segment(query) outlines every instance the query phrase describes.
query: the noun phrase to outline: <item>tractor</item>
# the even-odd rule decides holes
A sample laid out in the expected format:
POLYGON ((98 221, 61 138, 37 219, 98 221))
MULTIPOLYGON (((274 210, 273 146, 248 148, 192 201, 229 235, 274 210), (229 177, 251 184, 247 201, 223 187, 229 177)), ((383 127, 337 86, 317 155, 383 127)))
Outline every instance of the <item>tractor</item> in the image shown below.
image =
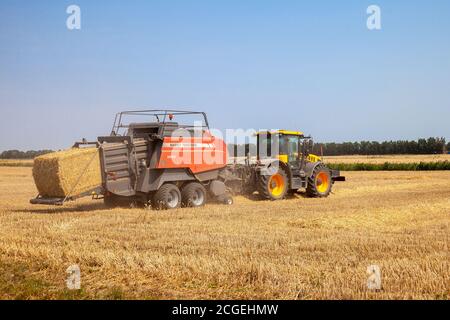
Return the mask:
POLYGON ((257 154, 256 161, 252 162, 248 155, 245 164, 233 164, 231 171, 240 178, 241 184, 233 183, 234 189, 246 194, 251 194, 257 191, 261 199, 272 200, 279 200, 302 189, 306 190, 306 196, 311 197, 328 197, 335 181, 345 181, 345 177, 341 176, 339 170, 331 170, 322 162, 322 158, 311 153, 313 142, 311 138, 298 131, 276 130, 272 131, 261 131, 256 133, 257 139, 257 154))

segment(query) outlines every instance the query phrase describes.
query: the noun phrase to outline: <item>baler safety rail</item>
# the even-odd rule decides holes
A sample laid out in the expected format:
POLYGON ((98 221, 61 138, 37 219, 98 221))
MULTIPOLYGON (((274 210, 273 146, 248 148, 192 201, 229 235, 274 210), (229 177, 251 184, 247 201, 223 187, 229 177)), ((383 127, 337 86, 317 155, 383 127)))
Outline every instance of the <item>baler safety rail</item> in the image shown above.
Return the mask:
POLYGON ((82 141, 76 142, 75 143, 72 148, 80 148, 82 146, 96 146, 97 148, 101 146, 100 145, 99 142, 95 141, 87 141, 86 139, 82 139, 82 141))
POLYGON ((74 201, 77 199, 89 196, 92 196, 94 200, 95 199, 99 199, 99 196, 104 195, 104 188, 99 186, 90 190, 74 196, 66 197, 44 197, 40 195, 39 195, 35 198, 30 200, 30 203, 36 205, 50 205, 61 206, 65 203, 69 201, 74 201))

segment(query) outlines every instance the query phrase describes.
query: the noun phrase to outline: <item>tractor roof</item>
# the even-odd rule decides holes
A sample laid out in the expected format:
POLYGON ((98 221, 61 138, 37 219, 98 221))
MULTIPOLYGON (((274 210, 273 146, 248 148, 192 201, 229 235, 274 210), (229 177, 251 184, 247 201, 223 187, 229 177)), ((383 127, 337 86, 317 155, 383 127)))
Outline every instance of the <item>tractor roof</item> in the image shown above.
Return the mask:
POLYGON ((302 132, 297 131, 281 130, 263 130, 265 131, 260 131, 256 133, 256 135, 265 134, 276 134, 291 135, 300 136, 304 136, 304 133, 302 132))

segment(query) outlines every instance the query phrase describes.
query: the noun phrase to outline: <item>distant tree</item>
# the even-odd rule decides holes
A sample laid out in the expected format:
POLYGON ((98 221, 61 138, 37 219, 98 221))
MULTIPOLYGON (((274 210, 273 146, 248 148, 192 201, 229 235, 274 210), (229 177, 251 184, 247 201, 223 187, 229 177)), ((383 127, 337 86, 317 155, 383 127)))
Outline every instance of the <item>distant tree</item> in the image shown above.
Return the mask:
POLYGON ((381 142, 375 141, 348 142, 338 143, 319 143, 315 145, 314 152, 319 155, 321 150, 323 150, 323 154, 328 156, 339 155, 354 155, 358 154, 363 155, 376 155, 399 154, 433 154, 442 153, 447 145, 447 150, 450 150, 450 143, 446 145, 445 138, 437 138, 431 137, 427 139, 420 139, 417 141, 408 141, 404 140, 394 141, 385 141, 381 142))
POLYGON ((28 151, 11 150, 8 150, 1 153, 0 154, 0 159, 33 159, 38 156, 52 152, 54 152, 51 150, 42 150, 36 151, 32 150, 28 151))
MULTIPOLYGON (((427 139, 419 139, 416 141, 401 140, 397 141, 385 141, 381 142, 375 141, 348 142, 338 143, 333 142, 327 143, 315 143, 312 152, 318 155, 332 156, 341 155, 379 155, 402 154, 439 154, 446 151, 450 151, 450 141, 447 145, 445 138, 439 138, 431 137, 427 139)), ((240 145, 229 144, 228 147, 230 157, 236 155, 238 147, 242 156, 249 153, 253 156, 256 155, 256 145, 252 144, 240 145)))

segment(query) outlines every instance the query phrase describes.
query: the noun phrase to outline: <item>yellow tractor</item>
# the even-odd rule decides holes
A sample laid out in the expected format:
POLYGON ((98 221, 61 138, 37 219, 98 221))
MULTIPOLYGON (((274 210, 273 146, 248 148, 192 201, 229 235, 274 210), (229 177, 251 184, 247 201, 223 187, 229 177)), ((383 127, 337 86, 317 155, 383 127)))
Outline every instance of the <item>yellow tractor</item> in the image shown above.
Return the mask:
POLYGON ((345 181, 345 177, 341 176, 339 171, 329 169, 322 161, 321 157, 310 153, 313 143, 311 138, 298 131, 277 130, 275 131, 262 131, 257 133, 257 160, 253 163, 247 158, 246 165, 234 168, 233 172, 238 172, 241 182, 241 192, 250 193, 257 191, 261 199, 276 200, 282 199, 289 193, 293 193, 302 189, 306 190, 307 197, 326 197, 330 194, 333 185, 335 181, 345 181))

